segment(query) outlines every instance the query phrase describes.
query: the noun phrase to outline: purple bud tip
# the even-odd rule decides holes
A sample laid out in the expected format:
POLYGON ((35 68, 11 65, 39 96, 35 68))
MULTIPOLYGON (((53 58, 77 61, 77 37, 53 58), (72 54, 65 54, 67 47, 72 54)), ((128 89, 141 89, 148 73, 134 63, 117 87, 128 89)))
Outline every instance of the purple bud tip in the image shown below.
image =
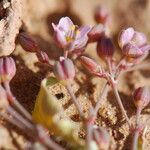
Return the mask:
POLYGON ((104 25, 100 24, 99 24, 97 25, 96 25, 92 28, 88 34, 89 42, 95 42, 99 40, 102 35, 103 37, 105 30, 105 29, 104 25))
POLYGON ((7 99, 7 95, 5 90, 0 84, 0 109, 5 109, 9 104, 9 103, 7 99))
POLYGON ((105 24, 109 21, 110 17, 107 9, 103 7, 100 6, 96 8, 95 11, 94 17, 96 22, 99 23, 105 24))
POLYGON ((40 50, 40 49, 37 43, 31 36, 24 32, 20 32, 22 33, 19 33, 18 38, 20 44, 25 51, 30 52, 36 52, 40 50))
POLYGON ((54 66, 54 73, 55 75, 58 80, 66 80, 70 79, 72 80, 74 78, 75 74, 75 68, 73 62, 68 58, 60 57, 60 59, 58 62, 57 60, 54 66))
POLYGON ((144 87, 140 87, 137 89, 135 91, 133 95, 134 101, 136 107, 142 109, 148 105, 150 101, 150 92, 149 87, 145 86, 144 87))
POLYGON ((81 56, 80 59, 80 61, 87 70, 92 73, 98 73, 100 70, 100 66, 92 59, 85 56, 81 56))
POLYGON ((98 41, 97 48, 97 54, 102 58, 106 59, 107 58, 111 58, 113 56, 114 50, 114 46, 110 38, 104 37, 103 37, 98 41))
POLYGON ((16 72, 16 66, 14 61, 13 58, 9 57, 4 57, 6 58, 0 58, 0 70, 1 82, 4 82, 9 81, 7 82, 11 81, 11 79, 15 76, 16 72))

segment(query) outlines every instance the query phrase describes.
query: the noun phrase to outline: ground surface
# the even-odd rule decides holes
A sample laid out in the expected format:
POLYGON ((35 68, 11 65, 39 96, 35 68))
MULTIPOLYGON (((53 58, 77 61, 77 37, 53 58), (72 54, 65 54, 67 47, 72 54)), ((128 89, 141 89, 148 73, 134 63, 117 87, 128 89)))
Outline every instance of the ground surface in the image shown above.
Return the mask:
MULTIPOLYGON (((36 38, 43 50, 47 52, 52 60, 56 60, 61 55, 61 51, 54 44, 52 40, 52 31, 51 22, 57 22, 60 17, 65 16, 69 16, 77 24, 87 24, 94 25, 93 14, 94 7, 99 4, 103 4, 108 8, 112 15, 112 24, 111 29, 114 39, 116 41, 118 33, 123 27, 132 26, 143 32, 150 38, 149 18, 150 20, 150 2, 147 0, 100 0, 70 0, 70 3, 65 4, 64 0, 36 0, 36 4, 34 0, 24 0, 23 8, 24 6, 23 20, 25 23, 29 32, 36 38)), ((49 69, 38 63, 35 55, 24 52, 18 44, 12 56, 16 59, 17 65, 17 73, 11 84, 13 93, 25 108, 31 112, 34 107, 35 100, 39 90, 41 80, 45 77, 49 69)), ((101 125, 108 128, 112 138, 112 150, 117 150, 121 149, 128 150, 130 143, 130 138, 127 125, 122 117, 112 91, 110 90, 108 94, 107 100, 99 112, 99 119, 96 121, 101 125)), ((132 101, 131 95, 133 90, 138 87, 144 85, 150 85, 150 70, 137 70, 122 76, 118 88, 124 105, 131 120, 134 121, 135 108, 132 101)), ((74 89, 77 96, 83 105, 82 105, 86 110, 90 100, 94 104, 101 89, 104 83, 104 81, 94 77, 94 78, 89 75, 85 76, 84 72, 80 73, 78 72, 74 89)), ((0 131, 0 146, 4 149, 24 149, 25 145, 25 141, 24 134, 19 131, 14 127, 2 121, 1 120, 0 131)), ((54 91, 54 93, 64 93, 63 97, 58 100, 66 110, 66 114, 70 116, 74 121, 78 121, 73 105, 69 101, 69 97, 66 92, 60 85, 50 90, 50 92, 54 91)), ((88 47, 86 54, 91 56, 101 63, 104 63, 96 56, 95 49, 95 45, 93 45, 88 47)), ((145 150, 149 150, 150 148, 150 131, 149 126, 146 135, 147 142, 145 150)), ((145 120, 150 112, 150 105, 143 111, 141 120, 145 120)), ((118 57, 119 51, 116 54, 118 57)))

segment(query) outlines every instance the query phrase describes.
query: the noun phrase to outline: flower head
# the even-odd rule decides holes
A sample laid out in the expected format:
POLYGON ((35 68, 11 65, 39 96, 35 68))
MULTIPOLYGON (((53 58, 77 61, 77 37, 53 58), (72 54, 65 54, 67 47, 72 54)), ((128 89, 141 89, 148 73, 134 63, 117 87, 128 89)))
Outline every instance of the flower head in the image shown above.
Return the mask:
POLYGON ((58 24, 56 26, 53 22, 52 24, 54 31, 54 39, 56 43, 59 47, 64 49, 67 50, 76 52, 75 51, 77 50, 84 49, 86 45, 88 40, 88 36, 87 35, 91 28, 89 26, 85 26, 78 28, 78 26, 74 25, 70 18, 66 17, 62 17, 64 18, 61 18, 58 24))
POLYGON ((60 59, 58 62, 57 60, 54 66, 54 73, 57 79, 60 80, 72 80, 74 78, 75 74, 75 70, 73 62, 68 58, 60 57, 60 59))
POLYGON ((123 54, 128 57, 133 58, 137 58, 146 54, 150 49, 150 45, 148 44, 147 43, 147 39, 145 35, 143 33, 135 31, 134 29, 130 27, 130 28, 127 29, 122 31, 120 34, 119 39, 119 44, 122 49, 123 54))
POLYGON ((9 57, 4 57, 6 58, 0 58, 0 78, 1 82, 4 82, 9 81, 7 82, 11 81, 11 80, 14 76, 16 72, 16 66, 14 61, 13 58, 9 57))
POLYGON ((142 87, 138 87, 140 88, 136 89, 133 95, 134 101, 136 107, 142 109, 147 106, 150 101, 150 91, 148 87, 146 86, 142 87))

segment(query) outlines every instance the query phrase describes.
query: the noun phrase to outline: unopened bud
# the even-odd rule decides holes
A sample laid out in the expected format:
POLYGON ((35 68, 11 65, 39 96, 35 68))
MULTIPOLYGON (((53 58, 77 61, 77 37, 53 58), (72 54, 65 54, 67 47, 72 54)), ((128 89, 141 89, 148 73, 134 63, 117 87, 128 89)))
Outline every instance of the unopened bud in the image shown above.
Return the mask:
POLYGON ((93 132, 94 136, 93 134, 95 140, 97 143, 99 147, 99 149, 104 150, 108 150, 110 143, 110 138, 109 134, 104 128, 100 127, 95 127, 94 131, 93 132))
POLYGON ((80 59, 80 60, 83 65, 88 71, 92 73, 96 73, 100 72, 101 68, 94 60, 85 56, 81 56, 80 59))
POLYGON ((40 51, 36 53, 37 56, 39 61, 42 63, 49 63, 49 58, 47 54, 43 51, 40 51))
POLYGON ((5 109, 9 104, 9 103, 7 99, 7 95, 5 90, 0 84, 0 109, 5 109))
POLYGON ((95 42, 99 40, 102 35, 103 37, 104 31, 105 33, 105 29, 104 25, 100 24, 99 24, 97 25, 96 25, 92 28, 88 34, 89 40, 89 42, 95 42))
POLYGON ((105 24, 109 21, 110 17, 108 12, 106 8, 102 7, 101 8, 100 6, 96 8, 94 17, 97 23, 100 23, 105 24))
POLYGON ((114 50, 114 46, 110 38, 104 37, 103 37, 98 41, 97 48, 97 54, 102 58, 106 59, 107 58, 111 58, 113 56, 114 50))
POLYGON ((138 108, 142 109, 148 105, 150 101, 150 91, 148 87, 146 86, 142 87, 138 87, 140 88, 136 89, 133 95, 134 101, 135 106, 138 108))
POLYGON ((30 52, 36 52, 40 50, 40 49, 37 43, 31 36, 24 32, 20 32, 22 33, 19 33, 18 38, 20 44, 25 51, 30 52))
POLYGON ((4 82, 9 81, 7 82, 11 81, 11 80, 14 76, 16 72, 16 66, 14 61, 13 58, 9 57, 4 57, 6 58, 0 58, 0 78, 1 82, 4 82))
POLYGON ((60 59, 58 62, 57 60, 54 66, 54 73, 58 80, 64 80, 73 79, 75 75, 75 70, 73 62, 68 58, 60 57, 60 59))

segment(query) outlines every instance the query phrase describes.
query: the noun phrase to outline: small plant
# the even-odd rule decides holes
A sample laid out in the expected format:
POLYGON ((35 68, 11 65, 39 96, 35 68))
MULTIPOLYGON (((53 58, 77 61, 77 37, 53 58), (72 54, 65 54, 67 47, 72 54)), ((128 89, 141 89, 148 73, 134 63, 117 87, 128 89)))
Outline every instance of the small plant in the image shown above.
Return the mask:
POLYGON ((6 120, 24 131, 32 139, 39 142, 43 148, 59 150, 65 149, 58 143, 57 136, 61 138, 61 140, 69 141, 68 145, 70 149, 81 149, 96 150, 100 149, 105 150, 109 150, 111 141, 108 131, 102 127, 98 126, 95 122, 98 116, 98 111, 106 98, 109 89, 113 90, 115 96, 122 114, 122 119, 125 119, 133 136, 132 150, 138 150, 138 142, 139 136, 143 134, 150 118, 143 124, 140 123, 140 115, 144 107, 146 107, 150 101, 150 92, 148 87, 139 87, 134 93, 133 99, 137 110, 135 124, 131 124, 130 118, 128 116, 122 102, 118 89, 118 84, 120 75, 134 69, 145 59, 149 52, 150 46, 147 42, 146 36, 143 33, 136 31, 131 27, 126 29, 121 32, 118 38, 118 42, 121 50, 121 57, 119 62, 114 58, 115 48, 109 32, 110 16, 106 9, 101 8, 97 8, 95 14, 95 19, 98 23, 93 27, 85 26, 79 27, 72 22, 70 18, 66 17, 62 17, 56 26, 53 22, 52 24, 54 31, 54 40, 57 46, 63 50, 63 56, 59 56, 59 60, 52 64, 47 54, 40 49, 37 43, 29 34, 24 31, 20 32, 18 36, 18 40, 20 44, 25 51, 35 53, 40 62, 45 64, 52 68, 55 77, 48 77, 42 81, 41 88, 36 101, 32 116, 24 108, 14 96, 10 89, 10 82, 16 72, 16 68, 14 60, 10 57, 0 58, 0 96, 1 94, 0 107, 1 111, 0 116, 6 120), (107 80, 94 107, 91 105, 88 110, 88 116, 86 115, 80 103, 76 97, 72 88, 73 81, 76 75, 76 61, 79 61, 87 70, 92 75, 107 80), (82 126, 85 130, 85 140, 80 138, 78 134, 80 126, 74 123, 69 118, 62 120, 60 114, 62 115, 64 110, 59 105, 56 97, 51 95, 48 91, 48 87, 57 83, 62 84, 67 90, 70 95, 73 104, 75 105, 79 115, 82 126), (94 60, 84 55, 87 45, 93 42, 97 44, 96 48, 97 54, 106 64, 106 68, 105 68, 94 60), (54 139, 50 138, 52 133, 54 134, 54 139), (48 135, 46 130, 50 130, 48 135))

